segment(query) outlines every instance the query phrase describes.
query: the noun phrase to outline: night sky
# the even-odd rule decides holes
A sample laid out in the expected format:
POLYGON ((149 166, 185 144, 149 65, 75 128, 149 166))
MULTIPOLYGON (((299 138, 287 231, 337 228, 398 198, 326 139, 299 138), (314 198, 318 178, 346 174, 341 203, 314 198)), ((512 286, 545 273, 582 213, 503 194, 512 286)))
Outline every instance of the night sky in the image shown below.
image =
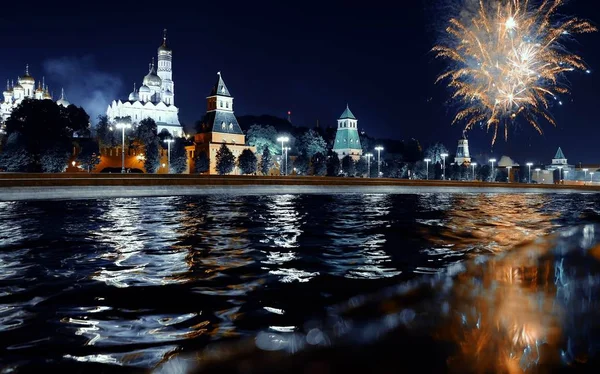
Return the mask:
MULTIPOLYGON (((236 116, 268 114, 285 117, 288 110, 292 110, 292 123, 313 127, 319 119, 321 126, 333 125, 348 103, 359 120, 359 126, 372 136, 405 139, 416 138, 425 146, 438 140, 454 151, 463 127, 449 126, 456 109, 445 104, 449 94, 445 88, 434 84, 436 76, 444 66, 429 53, 447 19, 437 1, 416 0, 389 2, 294 2, 195 2, 192 9, 183 2, 163 2, 162 9, 143 2, 72 2, 23 3, 26 7, 5 8, 0 17, 2 35, 0 77, 14 79, 23 72, 25 63, 30 63, 30 73, 38 80, 43 75, 57 99, 62 85, 67 89, 67 98, 93 115, 104 112, 109 99, 126 98, 135 82, 139 86, 162 39, 162 28, 168 28, 168 42, 174 53, 175 104, 180 108, 180 121, 189 126, 202 117, 206 109, 205 100, 220 70, 235 100, 236 116)), ((511 131, 508 143, 501 139, 491 148, 492 133, 477 129, 468 134, 473 154, 483 157, 509 155, 522 164, 528 161, 548 163, 560 145, 571 163, 600 163, 598 114, 600 106, 600 33, 579 36, 571 51, 582 54, 593 74, 575 73, 569 76, 573 94, 563 99, 564 105, 551 109, 559 126, 543 125, 545 133, 542 137, 526 124, 511 131)), ((600 6, 596 1, 573 0, 563 11, 600 24, 600 6)))

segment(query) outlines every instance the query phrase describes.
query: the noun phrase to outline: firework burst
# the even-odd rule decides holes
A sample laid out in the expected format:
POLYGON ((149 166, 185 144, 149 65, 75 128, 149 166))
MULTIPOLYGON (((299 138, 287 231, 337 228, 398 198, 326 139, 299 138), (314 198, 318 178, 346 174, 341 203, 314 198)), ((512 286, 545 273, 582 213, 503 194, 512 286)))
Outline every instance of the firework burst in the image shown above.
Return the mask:
POLYGON ((543 119, 556 126, 548 111, 552 100, 557 100, 558 96, 569 92, 563 81, 565 73, 576 70, 587 70, 581 56, 569 53, 561 42, 575 34, 595 32, 596 28, 588 22, 573 18, 563 18, 557 20, 556 12, 565 0, 545 0, 540 3, 533 0, 500 0, 496 2, 479 0, 479 11, 465 23, 453 18, 447 27, 448 43, 433 47, 436 57, 451 60, 452 67, 438 77, 437 82, 446 82, 453 92, 452 98, 460 101, 464 105, 455 117, 453 123, 464 123, 466 131, 478 124, 494 130, 493 144, 496 140, 499 128, 504 126, 505 139, 508 139, 508 126, 521 117, 541 134, 542 130, 539 121, 543 119))

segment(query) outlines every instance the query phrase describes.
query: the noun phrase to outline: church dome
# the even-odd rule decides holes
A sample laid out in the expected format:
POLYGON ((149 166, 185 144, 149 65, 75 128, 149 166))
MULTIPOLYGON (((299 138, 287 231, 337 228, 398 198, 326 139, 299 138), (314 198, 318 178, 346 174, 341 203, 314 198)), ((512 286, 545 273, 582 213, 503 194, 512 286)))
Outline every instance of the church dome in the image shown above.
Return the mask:
POLYGON ((26 74, 20 77, 19 79, 19 83, 22 84, 31 84, 31 85, 35 84, 35 81, 33 77, 31 77, 27 72, 26 74))
POLYGON ((158 48, 158 53, 161 54, 167 54, 172 52, 172 51, 167 45, 166 38, 167 40, 167 31, 165 28, 163 31, 163 41, 162 45, 158 48))
POLYGON ((47 88, 45 92, 44 91, 43 99, 47 99, 52 100, 52 97, 49 92, 47 88))
POLYGON ((63 105, 61 106, 68 107, 70 104, 70 102, 63 98, 62 98, 57 101, 58 106, 59 105, 63 105))
POLYGON ((139 100, 139 96, 137 92, 133 91, 135 92, 131 92, 128 98, 129 101, 137 101, 139 100))
POLYGON ((147 85, 145 84, 140 88, 139 92, 142 93, 150 93, 151 91, 147 85))
POLYGON ((159 86, 163 83, 160 77, 154 73, 153 69, 152 71, 147 74, 144 78, 143 80, 143 84, 147 86, 159 86))
POLYGON ((24 91, 24 88, 19 84, 18 84, 14 86, 13 91, 24 91))

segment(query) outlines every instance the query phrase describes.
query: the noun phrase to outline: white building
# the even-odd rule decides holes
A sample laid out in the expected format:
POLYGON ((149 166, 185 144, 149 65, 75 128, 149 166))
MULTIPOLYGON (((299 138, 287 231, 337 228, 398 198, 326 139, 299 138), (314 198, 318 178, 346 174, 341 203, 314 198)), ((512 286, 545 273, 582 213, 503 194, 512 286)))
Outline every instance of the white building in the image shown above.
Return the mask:
MULTIPOLYGON (((47 99, 52 100, 52 97, 47 86, 46 86, 43 78, 41 82, 39 80, 36 88, 36 81, 29 73, 28 65, 26 65, 25 74, 17 78, 17 83, 15 86, 13 80, 12 85, 7 79, 7 84, 6 89, 3 93, 3 100, 0 104, 0 125, 2 125, 10 116, 12 112, 22 101, 26 99, 43 100, 47 99)), ((64 96, 64 91, 63 89, 61 98, 56 102, 60 105, 66 106, 71 105, 64 96)))
POLYGON ((454 161, 454 163, 460 166, 464 165, 468 166, 471 164, 471 160, 468 141, 464 132, 463 133, 463 137, 458 141, 458 145, 456 155, 454 161))
POLYGON ((174 83, 172 79, 172 50, 167 46, 166 39, 166 30, 164 30, 163 44, 158 48, 158 63, 156 67, 153 58, 149 68, 149 72, 143 79, 142 85, 137 91, 135 84, 133 90, 126 101, 113 101, 107 110, 107 116, 110 121, 115 121, 116 118, 123 117, 130 117, 134 123, 139 123, 142 119, 151 118, 156 122, 159 133, 165 128, 171 135, 179 137, 183 136, 183 129, 178 118, 178 109, 174 104, 174 83))

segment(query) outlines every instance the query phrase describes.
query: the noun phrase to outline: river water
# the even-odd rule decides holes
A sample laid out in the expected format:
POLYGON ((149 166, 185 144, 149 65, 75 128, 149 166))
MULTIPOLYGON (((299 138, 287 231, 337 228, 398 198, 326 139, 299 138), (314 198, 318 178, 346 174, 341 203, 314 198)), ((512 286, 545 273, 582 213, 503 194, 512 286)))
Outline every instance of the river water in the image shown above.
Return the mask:
POLYGON ((263 196, 219 195, 182 197, 0 202, 0 363, 4 368, 103 371, 146 369, 157 367, 174 355, 200 351, 216 342, 234 342, 266 331, 287 334, 303 331, 308 320, 325 320, 332 306, 400 284, 434 275, 483 255, 496 256, 512 251, 515 246, 569 227, 600 222, 600 194, 437 194, 402 194, 283 195, 263 196))

